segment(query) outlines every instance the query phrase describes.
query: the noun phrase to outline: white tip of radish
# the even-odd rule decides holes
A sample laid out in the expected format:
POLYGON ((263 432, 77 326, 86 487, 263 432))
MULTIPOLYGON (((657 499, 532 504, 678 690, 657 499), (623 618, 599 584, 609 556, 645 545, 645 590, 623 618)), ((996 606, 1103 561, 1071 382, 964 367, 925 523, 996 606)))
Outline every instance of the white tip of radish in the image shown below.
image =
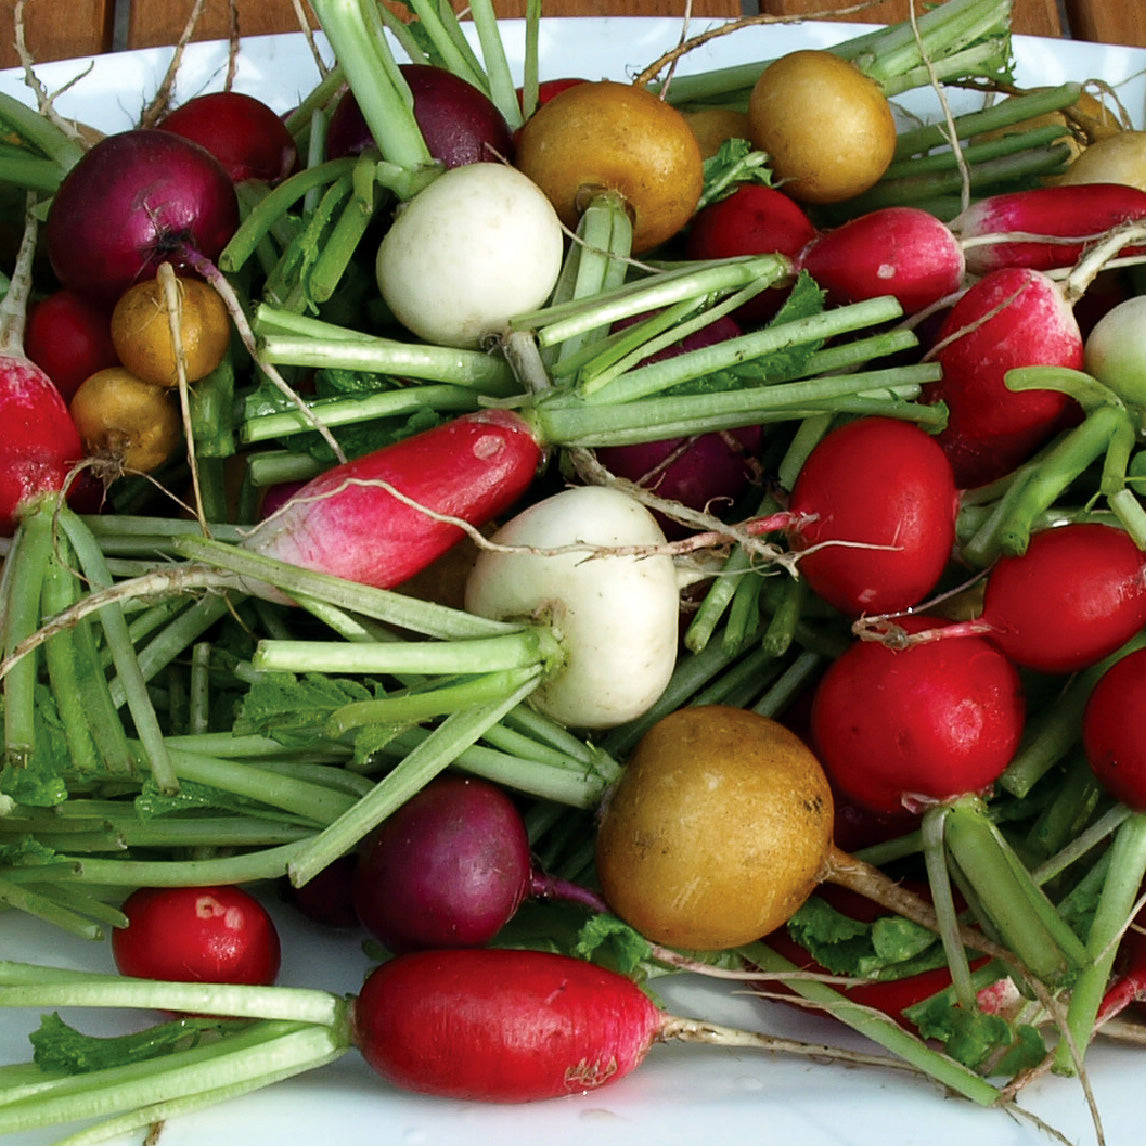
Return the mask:
POLYGON ((640 716, 661 696, 675 665, 678 643, 679 590, 673 559, 663 552, 646 555, 610 553, 609 549, 664 546, 665 538, 654 518, 635 498, 609 487, 572 488, 530 507, 507 523, 492 539, 513 551, 482 550, 466 584, 465 605, 470 612, 497 619, 548 616, 563 644, 567 660, 536 690, 530 702, 551 717, 574 728, 609 728, 640 716), (559 555, 541 552, 572 547, 559 555))
POLYGON ((406 204, 379 246, 375 269, 381 294, 397 319, 414 334, 432 344, 474 348, 487 336, 501 334, 509 318, 542 305, 548 299, 561 268, 565 236, 551 203, 535 184, 515 168, 496 163, 475 163, 447 170, 406 204))

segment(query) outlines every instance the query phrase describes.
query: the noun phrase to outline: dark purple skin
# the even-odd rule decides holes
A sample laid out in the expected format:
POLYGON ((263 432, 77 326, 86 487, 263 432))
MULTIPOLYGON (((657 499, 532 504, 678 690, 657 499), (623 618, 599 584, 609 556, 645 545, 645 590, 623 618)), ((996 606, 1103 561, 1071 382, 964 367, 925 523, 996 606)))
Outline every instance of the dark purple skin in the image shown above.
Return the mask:
POLYGON ((360 847, 354 886, 354 905, 362 926, 394 954, 424 949, 485 946, 512 916, 531 889, 531 853, 524 823, 512 799, 500 788, 481 779, 448 774, 437 777, 368 835, 360 847))
MULTIPOLYGON (((639 484, 664 499, 678 502, 689 508, 702 511, 706 508, 717 516, 745 491, 754 475, 754 463, 763 442, 763 427, 751 426, 728 431, 706 433, 691 439, 679 437, 625 446, 599 448, 595 451, 599 461, 613 474, 639 484)), ((646 360, 651 362, 710 345, 741 334, 738 324, 730 318, 721 318, 646 360)), ((668 536, 680 536, 689 530, 658 514, 658 519, 668 536)))
POLYGON ((106 137, 94 145, 69 172, 53 199, 46 226, 46 246, 52 269, 63 286, 103 303, 113 303, 131 284, 153 278, 161 262, 170 261, 176 270, 186 270, 194 256, 214 262, 239 224, 239 208, 233 184, 225 168, 205 148, 170 132, 154 129, 134 129, 106 137))
MULTIPOLYGON (((501 112, 480 90, 454 74, 432 65, 404 64, 399 67, 411 90, 414 115, 431 155, 448 168, 483 162, 512 162, 514 147, 512 134, 501 112)), ((356 155, 374 142, 356 100, 348 91, 341 98, 332 115, 328 128, 326 149, 328 158, 356 155)))

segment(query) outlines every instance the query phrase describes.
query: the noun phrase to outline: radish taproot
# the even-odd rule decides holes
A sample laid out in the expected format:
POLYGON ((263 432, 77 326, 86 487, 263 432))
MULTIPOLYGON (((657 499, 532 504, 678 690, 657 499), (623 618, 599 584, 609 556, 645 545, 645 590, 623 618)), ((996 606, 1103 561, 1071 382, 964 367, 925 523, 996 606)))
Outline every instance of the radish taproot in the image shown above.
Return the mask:
POLYGON ((564 236, 552 205, 529 178, 503 163, 471 163, 447 171, 405 204, 380 244, 376 259, 376 274, 381 295, 401 323, 427 342, 456 347, 475 347, 488 337, 500 335, 511 317, 543 305, 556 283, 564 253, 564 236))

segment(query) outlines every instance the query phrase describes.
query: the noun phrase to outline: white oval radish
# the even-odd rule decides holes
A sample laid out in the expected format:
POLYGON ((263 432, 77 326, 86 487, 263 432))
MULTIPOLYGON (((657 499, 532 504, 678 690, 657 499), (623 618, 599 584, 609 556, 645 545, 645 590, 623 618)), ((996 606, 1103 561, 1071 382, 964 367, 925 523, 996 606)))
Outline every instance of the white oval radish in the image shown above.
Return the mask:
POLYGON ((1116 305, 1098 320, 1088 336, 1084 348, 1085 369, 1125 400, 1140 407, 1146 401, 1146 339, 1142 336, 1146 328, 1146 295, 1136 295, 1116 305))
POLYGON ((509 318, 542 305, 549 297, 560 270, 564 249, 564 233, 551 203, 532 181, 514 168, 498 163, 475 163, 447 170, 406 204, 379 245, 375 270, 380 292, 396 318, 414 334, 432 344, 475 348, 486 336, 500 334, 509 318))
POLYGON ((569 726, 598 729, 616 726, 640 715, 660 697, 673 670, 678 646, 679 588, 673 559, 663 552, 646 555, 610 553, 609 548, 663 546, 665 538, 651 512, 626 493, 606 487, 578 487, 565 490, 520 512, 494 535, 493 542, 513 550, 482 550, 468 578, 465 595, 466 610, 493 619, 548 616, 565 650, 565 662, 549 674, 530 700, 540 711, 569 726), (563 553, 543 552, 565 547, 575 547, 563 553), (584 546, 601 547, 600 553, 590 553, 584 546))

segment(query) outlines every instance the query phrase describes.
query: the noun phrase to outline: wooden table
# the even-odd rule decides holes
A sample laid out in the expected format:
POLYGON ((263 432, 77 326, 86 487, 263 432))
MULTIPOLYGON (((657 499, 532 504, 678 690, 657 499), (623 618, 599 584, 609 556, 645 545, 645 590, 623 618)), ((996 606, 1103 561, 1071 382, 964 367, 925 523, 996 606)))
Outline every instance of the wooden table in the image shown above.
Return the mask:
MULTIPOLYGON (((116 27, 116 0, 25 0, 26 43, 35 61, 43 61, 108 51, 118 47, 137 48, 175 43, 195 0, 126 0, 126 20, 116 27)), ((1064 21, 1058 0, 1014 0, 1014 31, 1043 36, 1068 35, 1080 39, 1146 47, 1146 0, 1063 0, 1064 21)), ((683 12, 684 0, 545 0, 545 13, 552 15, 676 15, 683 12)), ((295 0, 232 0, 241 34, 254 35, 298 29, 295 0)), ((772 15, 799 15, 823 20, 832 8, 843 7, 843 0, 746 0, 753 10, 772 15)), ((207 0, 195 39, 223 38, 230 32, 231 0, 207 0)), ((13 47, 13 13, 16 0, 0 0, 0 66, 15 66, 19 59, 13 47)), ((885 0, 849 18, 881 23, 898 21, 907 17, 909 0, 885 0)), ((699 17, 740 15, 744 10, 741 0, 693 0, 692 13, 699 17)), ((525 0, 495 0, 499 16, 522 16, 525 0)), ((920 11, 924 0, 915 0, 920 11)))

